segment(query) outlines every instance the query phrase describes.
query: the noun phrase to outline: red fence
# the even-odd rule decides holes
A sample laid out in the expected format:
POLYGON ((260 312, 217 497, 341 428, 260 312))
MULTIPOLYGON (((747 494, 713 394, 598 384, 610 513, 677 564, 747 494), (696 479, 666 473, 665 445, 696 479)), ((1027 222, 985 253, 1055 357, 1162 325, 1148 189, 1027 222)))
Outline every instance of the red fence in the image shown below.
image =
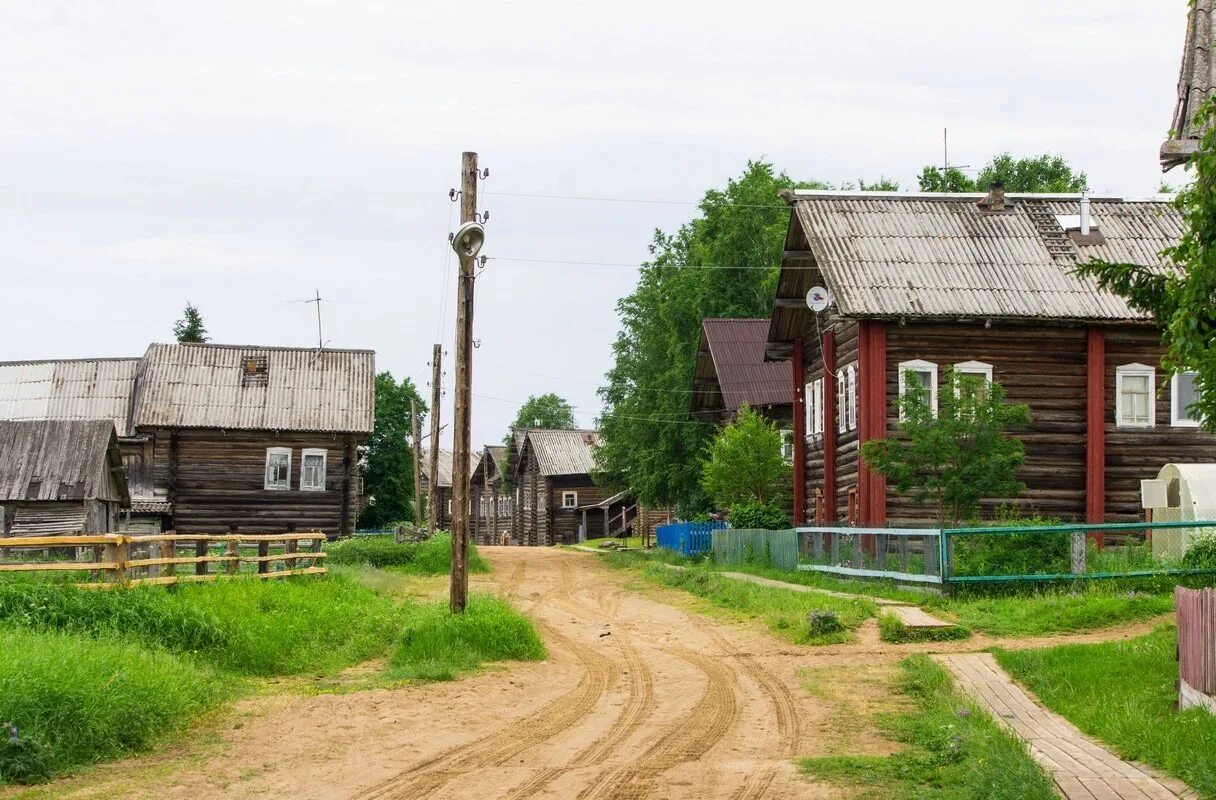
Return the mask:
POLYGON ((1190 689, 1211 697, 1216 697, 1216 589, 1194 590, 1178 587, 1175 591, 1178 635, 1178 654, 1180 678, 1190 689))

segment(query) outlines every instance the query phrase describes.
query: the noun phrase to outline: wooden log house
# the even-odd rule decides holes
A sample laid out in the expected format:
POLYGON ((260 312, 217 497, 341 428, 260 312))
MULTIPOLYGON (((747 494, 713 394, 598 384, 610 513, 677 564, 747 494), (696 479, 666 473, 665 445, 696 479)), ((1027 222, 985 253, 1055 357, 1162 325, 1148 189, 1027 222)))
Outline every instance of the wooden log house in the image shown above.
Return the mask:
POLYGON ((321 530, 332 536, 352 532, 361 494, 357 451, 371 433, 374 416, 374 355, 371 351, 194 344, 153 344, 142 358, 0 364, 0 419, 114 419, 133 500, 123 529, 150 532, 173 529, 181 533, 272 532, 321 530))
POLYGON ((859 444, 899 430, 898 398, 912 380, 926 387, 933 403, 946 390, 946 368, 1001 383, 1010 402, 1028 404, 1033 419, 1020 434, 1028 456, 1019 477, 1028 487, 1019 498, 990 498, 985 508, 1014 503, 1023 512, 1093 523, 1140 520, 1139 480, 1154 477, 1164 464, 1216 461, 1216 437, 1202 432, 1188 408, 1195 396, 1192 374, 1169 375, 1160 364, 1164 351, 1157 326, 1122 299, 1071 273, 1075 265, 1092 258, 1159 267, 1161 249, 1176 242, 1183 231, 1178 211, 1164 198, 1139 201, 1103 197, 1084 203, 1078 195, 1009 195, 995 187, 988 195, 970 195, 800 191, 787 194, 792 210, 768 341, 769 358, 794 360, 796 522, 914 525, 935 522, 935 512, 893 492, 859 461, 859 444), (827 287, 832 304, 816 318, 804 298, 814 286, 827 287))
MULTIPOLYGON (((450 530, 453 513, 453 451, 440 448, 437 455, 437 497, 436 501, 438 508, 437 525, 440 530, 450 530)), ((430 451, 421 451, 421 478, 420 489, 424 502, 429 502, 429 475, 430 451)))
POLYGON ((0 536, 50 536, 83 533, 108 533, 120 530, 123 512, 130 507, 130 497, 123 470, 123 462, 112 420, 39 420, 35 421, 0 421, 0 536))
POLYGON ((480 545, 495 545, 507 543, 511 534, 513 513, 513 494, 506 480, 507 446, 485 446, 471 476, 473 532, 476 543, 480 545))

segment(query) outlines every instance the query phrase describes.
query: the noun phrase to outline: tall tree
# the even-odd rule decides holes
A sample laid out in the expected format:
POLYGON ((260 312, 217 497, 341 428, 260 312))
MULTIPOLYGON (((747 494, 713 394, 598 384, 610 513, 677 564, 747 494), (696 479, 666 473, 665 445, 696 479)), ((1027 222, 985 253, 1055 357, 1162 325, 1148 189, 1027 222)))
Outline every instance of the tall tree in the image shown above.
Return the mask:
POLYGON ((198 308, 188 301, 183 313, 183 318, 175 322, 173 331, 176 339, 179 343, 204 343, 210 340, 198 308))
POLYGON ((1151 266, 1113 263, 1095 260, 1082 265, 1076 270, 1079 274, 1096 278, 1101 286, 1124 297, 1133 308, 1149 313, 1163 330, 1163 341, 1168 349, 1163 365, 1171 372, 1194 372, 1197 400, 1189 410, 1199 418, 1205 430, 1216 431, 1216 307, 1216 124, 1216 100, 1210 99, 1204 102, 1197 114, 1196 124, 1207 128, 1197 152, 1188 166, 1194 173, 1194 180, 1180 190, 1174 202, 1183 219, 1183 236, 1177 245, 1164 249, 1162 261, 1176 269, 1166 270, 1151 266))
POLYGON ((1079 192, 1088 187, 1086 173, 1077 171, 1061 156, 1049 154, 1017 158, 1007 152, 995 157, 981 169, 976 179, 972 180, 959 169, 951 167, 944 176, 940 167, 926 165, 919 178, 920 190, 928 192, 972 192, 985 190, 994 183, 1003 183, 1007 192, 1079 192))
POLYGON ((427 410, 424 402, 409 377, 398 382, 388 371, 376 375, 374 427, 367 446, 363 467, 364 491, 370 501, 358 517, 358 526, 362 528, 382 528, 396 522, 413 519, 413 456, 410 402, 412 397, 417 404, 420 416, 427 410))
POLYGON ((572 406, 563 398, 553 393, 547 393, 540 395, 531 395, 521 407, 512 425, 513 428, 561 429, 572 429, 576 427, 572 406))
POLYGON ((651 505, 681 505, 687 510, 700 510, 706 501, 698 480, 701 453, 715 431, 713 425, 689 420, 690 391, 702 319, 710 317, 762 317, 770 315, 790 212, 777 193, 782 189, 832 187, 821 183, 798 183, 765 161, 754 161, 722 190, 708 190, 699 206, 700 215, 671 234, 656 230, 650 248, 651 258, 640 270, 637 287, 617 305, 621 326, 613 347, 614 363, 600 392, 606 410, 599 421, 602 444, 596 451, 598 466, 609 484, 634 491, 641 502, 651 505))

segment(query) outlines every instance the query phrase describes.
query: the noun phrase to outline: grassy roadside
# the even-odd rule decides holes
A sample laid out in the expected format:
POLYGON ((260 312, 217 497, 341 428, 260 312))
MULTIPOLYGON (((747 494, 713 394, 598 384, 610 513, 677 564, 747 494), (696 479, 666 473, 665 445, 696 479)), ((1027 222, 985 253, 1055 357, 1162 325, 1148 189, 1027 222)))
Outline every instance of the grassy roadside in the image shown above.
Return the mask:
POLYGON ((1065 645, 1042 650, 994 651, 998 662, 1047 706, 1067 718, 1086 733, 1111 745, 1123 758, 1147 763, 1187 783, 1204 797, 1216 797, 1216 717, 1201 710, 1175 712, 1177 668, 1175 659, 1176 637, 1173 627, 1163 626, 1145 637, 1099 644, 1065 645))
POLYGON ((889 735, 907 746, 891 756, 838 756, 804 759, 799 763, 803 771, 817 780, 850 788, 850 797, 881 799, 990 800, 1048 800, 1056 797, 1051 781, 1033 761, 1024 745, 955 690, 946 672, 922 654, 901 661, 902 675, 897 689, 915 704, 910 712, 879 715, 879 726, 889 735))
MULTIPOLYGON (((432 537, 421 541, 397 543, 392 535, 371 535, 341 540, 325 545, 328 565, 364 565, 380 568, 390 568, 407 574, 424 575, 445 575, 449 573, 452 546, 450 533, 439 533, 432 537)), ((491 567, 479 554, 475 545, 470 542, 468 556, 469 573, 488 573, 491 567)))

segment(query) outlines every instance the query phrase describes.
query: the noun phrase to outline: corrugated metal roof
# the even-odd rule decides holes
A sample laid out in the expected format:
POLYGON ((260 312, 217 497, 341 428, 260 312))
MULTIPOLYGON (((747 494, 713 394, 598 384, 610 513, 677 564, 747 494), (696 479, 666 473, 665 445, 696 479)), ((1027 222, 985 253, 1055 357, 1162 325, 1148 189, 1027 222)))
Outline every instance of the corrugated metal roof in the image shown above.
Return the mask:
POLYGON ((122 462, 113 425, 109 420, 72 421, 58 420, 0 421, 0 502, 38 500, 90 500, 103 494, 108 469, 114 467, 125 494, 125 482, 121 474, 122 462))
POLYGON ((1213 0, 1192 0, 1178 84, 1178 98, 1170 128, 1171 138, 1162 149, 1162 163, 1167 169, 1185 162, 1191 150, 1202 136, 1203 131, 1195 121, 1195 115, 1201 105, 1216 89, 1216 66, 1213 62, 1213 0))
MULTIPOLYGON (((438 487, 453 487, 453 454, 451 450, 440 449, 437 454, 437 470, 438 476, 437 483, 438 487)), ((423 485, 425 485, 429 479, 430 451, 421 451, 422 462, 420 466, 423 485)))
POLYGON ((111 419, 120 437, 129 435, 130 404, 139 359, 130 358, 0 363, 0 419, 19 420, 84 420, 111 419))
POLYGON ((799 192, 794 197, 797 224, 804 229, 816 268, 821 271, 842 315, 858 317, 975 317, 1105 321, 1144 320, 1146 315, 1130 308, 1124 299, 1070 272, 1077 263, 1094 258, 1160 267, 1159 251, 1177 241, 1182 231, 1179 212, 1168 202, 1095 198, 1091 212, 1106 244, 1078 247, 1065 235, 1063 254, 1053 255, 1047 241, 1056 246, 1063 233, 1053 215, 1076 213, 1080 197, 1011 195, 1008 213, 988 213, 975 205, 981 195, 905 195, 889 193, 856 194, 799 192))
POLYGON ((370 433, 374 418, 374 352, 367 350, 326 350, 202 344, 150 345, 141 365, 132 415, 135 427, 177 427, 370 433), (253 375, 246 375, 246 364, 253 361, 253 375))
POLYGON ((595 466, 593 449, 600 442, 596 431, 575 429, 569 430, 547 429, 528 430, 522 450, 530 447, 535 454, 540 474, 546 476, 583 475, 593 473, 595 466))
POLYGON ((744 402, 754 407, 792 404, 792 366, 790 361, 765 362, 765 354, 769 325, 769 319, 705 319, 703 323, 703 330, 713 368, 720 389, 724 408, 736 411, 744 402))

